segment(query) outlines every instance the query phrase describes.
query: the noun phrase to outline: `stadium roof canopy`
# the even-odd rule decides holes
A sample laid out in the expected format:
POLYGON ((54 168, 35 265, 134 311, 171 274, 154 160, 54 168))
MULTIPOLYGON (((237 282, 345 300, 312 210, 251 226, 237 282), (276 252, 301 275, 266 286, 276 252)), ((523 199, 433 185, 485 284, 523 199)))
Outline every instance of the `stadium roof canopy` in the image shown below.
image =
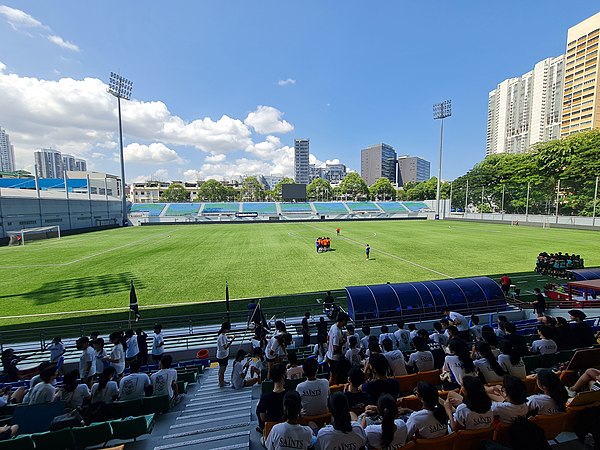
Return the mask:
POLYGON ((600 277, 600 268, 591 268, 587 269, 581 269, 571 270, 570 272, 574 277, 574 281, 579 281, 599 279, 600 277))
POLYGON ((346 287, 349 315, 355 321, 360 321, 386 318, 396 318, 419 319, 433 313, 440 313, 447 307, 454 311, 465 312, 484 312, 497 310, 502 306, 506 306, 506 300, 500 287, 493 279, 486 277, 476 277, 405 283, 346 287))
MULTIPOLYGON (((36 189, 35 180, 34 178, 0 178, 0 188, 31 189, 36 189)), ((38 181, 39 189, 43 190, 56 189, 64 190, 64 179, 60 178, 40 178, 38 181)), ((87 188, 87 179, 81 179, 69 178, 67 181, 69 190, 87 188)))

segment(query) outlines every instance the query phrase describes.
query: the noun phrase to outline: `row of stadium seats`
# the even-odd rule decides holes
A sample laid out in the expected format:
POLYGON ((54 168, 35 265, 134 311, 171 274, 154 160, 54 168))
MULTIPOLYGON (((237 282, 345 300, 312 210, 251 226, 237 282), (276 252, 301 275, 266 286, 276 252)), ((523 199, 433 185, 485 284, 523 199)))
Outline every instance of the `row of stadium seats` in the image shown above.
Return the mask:
POLYGON ((277 204, 281 213, 311 213, 315 211, 319 214, 345 214, 361 212, 372 212, 401 213, 429 211, 429 207, 423 202, 351 202, 312 202, 290 203, 258 202, 184 203, 136 203, 131 206, 130 214, 152 217, 164 216, 171 217, 194 216, 201 214, 234 214, 238 212, 255 212, 261 214, 278 214, 277 204))

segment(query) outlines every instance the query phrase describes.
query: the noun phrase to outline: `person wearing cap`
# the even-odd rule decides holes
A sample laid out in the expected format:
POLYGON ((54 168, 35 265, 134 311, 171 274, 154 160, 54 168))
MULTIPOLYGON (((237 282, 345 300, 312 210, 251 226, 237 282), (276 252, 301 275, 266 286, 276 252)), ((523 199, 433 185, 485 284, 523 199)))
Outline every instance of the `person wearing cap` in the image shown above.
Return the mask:
POLYGON ((575 321, 571 325, 571 329, 574 342, 575 348, 589 347, 595 344, 595 336, 592 327, 584 321, 587 316, 583 311, 577 310, 570 310, 568 313, 572 321, 575 321))

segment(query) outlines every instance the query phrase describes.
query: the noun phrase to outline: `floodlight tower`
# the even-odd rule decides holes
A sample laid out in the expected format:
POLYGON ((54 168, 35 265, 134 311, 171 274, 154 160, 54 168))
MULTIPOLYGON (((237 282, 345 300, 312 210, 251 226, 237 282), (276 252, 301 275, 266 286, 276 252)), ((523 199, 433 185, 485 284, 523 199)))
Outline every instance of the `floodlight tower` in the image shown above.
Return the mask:
POLYGON ((440 134, 439 161, 438 170, 437 184, 436 205, 436 213, 439 220, 441 211, 440 209, 441 189, 442 163, 443 134, 443 129, 444 119, 451 116, 451 100, 447 100, 433 105, 433 116, 434 120, 441 119, 440 134))
POLYGON ((125 186, 126 188, 123 142, 121 106, 121 99, 130 100, 133 82, 113 72, 111 72, 108 92, 117 98, 118 102, 118 114, 119 128, 120 150, 121 182, 122 219, 123 221, 123 226, 126 226, 128 221, 127 214, 126 199, 125 186))

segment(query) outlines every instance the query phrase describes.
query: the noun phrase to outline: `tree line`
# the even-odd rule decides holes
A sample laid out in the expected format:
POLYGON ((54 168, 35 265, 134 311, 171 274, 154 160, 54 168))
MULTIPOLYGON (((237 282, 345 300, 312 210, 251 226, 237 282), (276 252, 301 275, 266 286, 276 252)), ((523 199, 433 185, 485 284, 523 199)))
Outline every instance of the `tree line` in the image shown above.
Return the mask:
MULTIPOLYGON (((526 153, 493 155, 474 165, 472 169, 452 182, 441 182, 441 199, 452 199, 452 208, 461 209, 465 207, 475 209, 479 212, 495 212, 545 214, 554 212, 558 198, 560 214, 592 215, 596 180, 600 173, 600 129, 575 134, 563 139, 540 143, 526 153)), ((349 172, 338 186, 332 186, 329 181, 317 178, 307 186, 307 199, 314 201, 345 200, 402 200, 417 201, 435 199, 437 192, 437 177, 421 182, 409 182, 397 190, 387 178, 379 178, 370 188, 357 172, 349 172)), ((246 177, 239 188, 226 186, 214 179, 207 180, 198 188, 198 201, 282 201, 281 185, 296 183, 290 178, 284 178, 270 190, 264 188, 256 177, 246 177)), ((167 202, 190 202, 190 193, 182 186, 174 183, 161 195, 161 200, 167 202)))

